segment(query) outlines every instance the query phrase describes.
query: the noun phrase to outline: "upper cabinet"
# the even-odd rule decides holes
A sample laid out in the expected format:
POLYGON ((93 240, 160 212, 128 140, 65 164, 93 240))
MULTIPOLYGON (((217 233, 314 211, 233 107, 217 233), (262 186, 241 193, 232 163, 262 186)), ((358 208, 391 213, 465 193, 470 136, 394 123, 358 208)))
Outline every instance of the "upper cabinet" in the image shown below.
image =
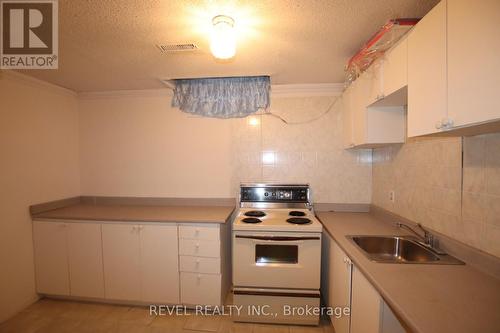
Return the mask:
POLYGON ((500 0, 483 0, 479 1, 461 0, 447 0, 447 44, 448 50, 447 54, 448 110, 448 116, 453 123, 453 127, 467 126, 494 120, 500 120, 500 100, 498 94, 500 86, 500 45, 498 33, 500 29, 500 0))
POLYGON ((410 137, 433 133, 441 126, 441 122, 445 121, 447 116, 446 96, 447 92, 446 81, 446 1, 442 1, 431 10, 414 28, 408 38, 408 136, 410 137))
POLYGON ((382 84, 382 90, 381 97, 385 98, 390 96, 408 85, 407 68, 408 44, 407 38, 404 38, 386 53, 382 59, 383 72, 383 77, 381 78, 382 84))
POLYGON ((343 94, 344 144, 346 148, 372 148, 382 145, 405 142, 406 138, 427 135, 473 135, 500 130, 500 100, 496 94, 500 85, 500 44, 495 32, 500 31, 500 0, 484 0, 477 2, 465 0, 442 0, 413 28, 411 32, 372 64, 343 94))
POLYGON ((487 131, 498 130, 500 126, 486 128, 477 125, 494 122, 500 120, 500 103, 497 93, 500 82, 500 43, 496 42, 496 33, 500 28, 500 0, 483 0, 477 3, 465 0, 443 0, 428 13, 415 27, 408 38, 408 137, 440 133, 455 130, 451 134, 479 134, 487 131))
POLYGON ((342 96, 342 107, 344 127, 344 148, 373 148, 381 145, 405 142, 406 116, 405 112, 406 98, 406 55, 407 51, 406 40, 402 40, 390 50, 381 58, 376 61, 355 81, 347 88, 342 96))

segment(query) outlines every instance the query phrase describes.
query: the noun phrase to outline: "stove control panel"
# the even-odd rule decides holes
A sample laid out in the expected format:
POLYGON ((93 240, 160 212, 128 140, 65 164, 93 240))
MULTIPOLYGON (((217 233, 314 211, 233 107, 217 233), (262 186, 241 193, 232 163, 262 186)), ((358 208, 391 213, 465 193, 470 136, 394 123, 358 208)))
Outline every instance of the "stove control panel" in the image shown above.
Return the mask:
POLYGON ((309 185, 242 185, 240 188, 240 202, 284 202, 307 203, 309 202, 309 185))

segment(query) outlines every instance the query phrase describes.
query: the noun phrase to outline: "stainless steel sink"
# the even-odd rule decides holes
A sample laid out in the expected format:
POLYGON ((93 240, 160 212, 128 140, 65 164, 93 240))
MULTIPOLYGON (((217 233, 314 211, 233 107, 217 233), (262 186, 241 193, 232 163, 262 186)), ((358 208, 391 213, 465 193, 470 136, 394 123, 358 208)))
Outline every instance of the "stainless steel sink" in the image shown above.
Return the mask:
POLYGON ((463 264, 463 262, 447 254, 438 254, 428 247, 419 242, 418 238, 411 236, 367 236, 355 235, 346 237, 357 246, 371 260, 376 262, 387 263, 414 264, 463 264))

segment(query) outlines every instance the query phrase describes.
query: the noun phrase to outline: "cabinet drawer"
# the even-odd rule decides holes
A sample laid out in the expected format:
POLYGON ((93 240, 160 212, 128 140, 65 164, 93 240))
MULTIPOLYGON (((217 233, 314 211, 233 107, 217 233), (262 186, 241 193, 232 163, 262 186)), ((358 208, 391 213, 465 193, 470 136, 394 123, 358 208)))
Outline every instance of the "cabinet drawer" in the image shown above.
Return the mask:
POLYGON ((220 258, 208 258, 204 257, 184 256, 180 256, 180 271, 183 272, 210 273, 208 274, 220 274, 220 264, 221 266, 220 258))
POLYGON ((180 225, 179 228, 179 237, 185 239, 196 239, 205 240, 218 241, 220 232, 218 226, 210 226, 188 225, 180 225))
POLYGON ((221 275, 191 273, 181 272, 181 303, 188 305, 221 305, 221 275))
POLYGON ((184 239, 180 239, 179 254, 181 255, 196 256, 205 257, 220 258, 220 242, 216 241, 198 240, 184 239))

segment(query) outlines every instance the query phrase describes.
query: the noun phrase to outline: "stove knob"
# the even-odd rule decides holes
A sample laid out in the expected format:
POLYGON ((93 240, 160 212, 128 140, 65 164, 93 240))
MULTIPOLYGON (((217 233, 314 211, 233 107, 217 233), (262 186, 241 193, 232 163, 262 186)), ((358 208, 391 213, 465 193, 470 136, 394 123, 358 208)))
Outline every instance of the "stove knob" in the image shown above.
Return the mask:
POLYGON ((266 192, 265 191, 264 196, 268 197, 266 196, 269 196, 269 194, 270 193, 266 192))

